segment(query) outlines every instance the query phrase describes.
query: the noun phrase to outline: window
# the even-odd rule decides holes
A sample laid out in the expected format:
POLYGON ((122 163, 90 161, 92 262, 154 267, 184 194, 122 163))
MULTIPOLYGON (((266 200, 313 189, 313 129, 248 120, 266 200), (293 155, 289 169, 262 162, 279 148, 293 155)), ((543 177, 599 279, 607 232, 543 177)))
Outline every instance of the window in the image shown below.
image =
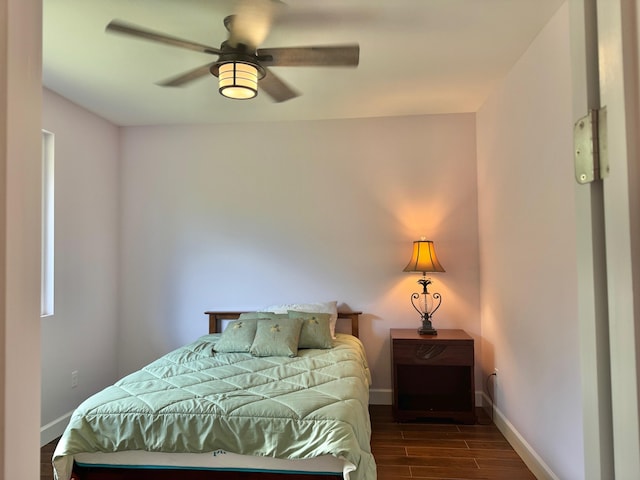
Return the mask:
POLYGON ((41 317, 54 315, 54 134, 43 130, 42 133, 42 218, 41 273, 41 317))

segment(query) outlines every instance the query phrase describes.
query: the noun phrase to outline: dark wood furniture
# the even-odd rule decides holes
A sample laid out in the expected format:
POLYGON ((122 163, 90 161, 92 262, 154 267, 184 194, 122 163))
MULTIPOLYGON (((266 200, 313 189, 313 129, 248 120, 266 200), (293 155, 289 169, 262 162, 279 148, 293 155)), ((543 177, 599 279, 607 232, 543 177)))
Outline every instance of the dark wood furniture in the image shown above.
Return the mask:
MULTIPOLYGON (((206 311, 205 314, 209 316, 209 333, 218 333, 222 331, 222 322, 225 320, 233 320, 238 318, 243 312, 235 311, 206 311)), ((351 324, 351 334, 356 337, 359 337, 359 317, 363 312, 348 312, 338 311, 338 320, 349 320, 351 324)))
POLYGON ((390 329, 393 384, 393 412, 395 420, 399 422, 428 418, 446 419, 469 424, 475 423, 474 353, 474 339, 462 330, 453 330, 439 329, 437 335, 419 335, 415 329, 390 329))

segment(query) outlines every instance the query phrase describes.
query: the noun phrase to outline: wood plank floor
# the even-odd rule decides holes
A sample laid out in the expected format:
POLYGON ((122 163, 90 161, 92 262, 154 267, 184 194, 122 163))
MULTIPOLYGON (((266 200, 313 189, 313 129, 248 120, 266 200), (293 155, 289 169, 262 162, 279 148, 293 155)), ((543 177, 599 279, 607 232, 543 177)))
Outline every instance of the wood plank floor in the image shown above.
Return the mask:
POLYGON ((370 407, 372 426, 372 451, 376 461, 378 473, 378 480, 393 480, 411 478, 417 479, 464 480, 536 480, 534 476, 489 418, 478 408, 479 424, 473 425, 462 425, 442 423, 394 423, 390 406, 375 405, 370 407))
MULTIPOLYGON (((391 407, 384 405, 370 406, 372 426, 372 439, 371 443, 378 470, 378 480, 394 480, 407 478, 441 480, 535 480, 535 477, 493 424, 485 425, 462 425, 439 423, 408 423, 398 424, 393 421, 391 407)), ((57 440, 41 448, 41 480, 53 480, 51 465, 51 458, 57 440)), ((490 423, 490 419, 479 411, 480 423, 490 423)))
POLYGON ((57 439, 41 447, 41 455, 40 474, 41 480, 53 480, 53 475, 52 466, 51 462, 54 450, 58 440, 57 439))

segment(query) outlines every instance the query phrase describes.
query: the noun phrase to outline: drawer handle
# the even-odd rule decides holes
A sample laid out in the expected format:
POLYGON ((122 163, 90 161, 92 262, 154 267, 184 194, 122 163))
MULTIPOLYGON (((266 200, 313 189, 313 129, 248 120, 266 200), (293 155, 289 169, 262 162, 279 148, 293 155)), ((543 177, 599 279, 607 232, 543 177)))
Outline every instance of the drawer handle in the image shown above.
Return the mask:
POLYGON ((441 354, 446 348, 446 346, 440 345, 419 345, 416 351, 416 358, 426 360, 434 358, 441 354))

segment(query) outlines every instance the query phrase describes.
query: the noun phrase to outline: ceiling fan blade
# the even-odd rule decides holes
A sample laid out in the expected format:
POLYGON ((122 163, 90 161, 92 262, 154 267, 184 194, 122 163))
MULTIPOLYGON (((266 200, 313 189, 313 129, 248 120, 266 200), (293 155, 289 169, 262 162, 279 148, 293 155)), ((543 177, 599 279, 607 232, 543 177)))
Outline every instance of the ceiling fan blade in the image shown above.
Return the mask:
POLYGON ((349 45, 325 46, 297 47, 281 48, 263 48, 258 50, 257 53, 260 63, 264 66, 355 66, 359 64, 359 44, 351 44, 349 45))
POLYGON ((123 34, 152 41, 209 54, 219 54, 222 52, 217 48, 174 37, 150 30, 131 24, 118 20, 112 20, 106 27, 106 31, 110 32, 123 34))
POLYGON ((266 75, 259 82, 259 88, 269 95, 275 102, 284 102, 300 95, 290 87, 270 70, 265 67, 266 75))
POLYGON ((238 0, 235 10, 235 13, 227 26, 230 32, 228 43, 234 47, 243 44, 254 50, 264 41, 270 30, 276 8, 279 3, 273 0, 238 0))
POLYGON ((203 65, 191 70, 157 83, 157 85, 168 87, 176 87, 183 86, 208 74, 210 74, 210 69, 213 63, 208 63, 210 64, 203 65))
POLYGON ((331 11, 322 7, 322 5, 314 4, 314 6, 298 6, 280 10, 273 21, 274 26, 285 26, 292 25, 298 28, 308 28, 319 27, 328 28, 339 25, 351 25, 358 26, 371 24, 377 20, 381 15, 371 8, 367 7, 348 7, 345 5, 340 5, 339 10, 331 11))

